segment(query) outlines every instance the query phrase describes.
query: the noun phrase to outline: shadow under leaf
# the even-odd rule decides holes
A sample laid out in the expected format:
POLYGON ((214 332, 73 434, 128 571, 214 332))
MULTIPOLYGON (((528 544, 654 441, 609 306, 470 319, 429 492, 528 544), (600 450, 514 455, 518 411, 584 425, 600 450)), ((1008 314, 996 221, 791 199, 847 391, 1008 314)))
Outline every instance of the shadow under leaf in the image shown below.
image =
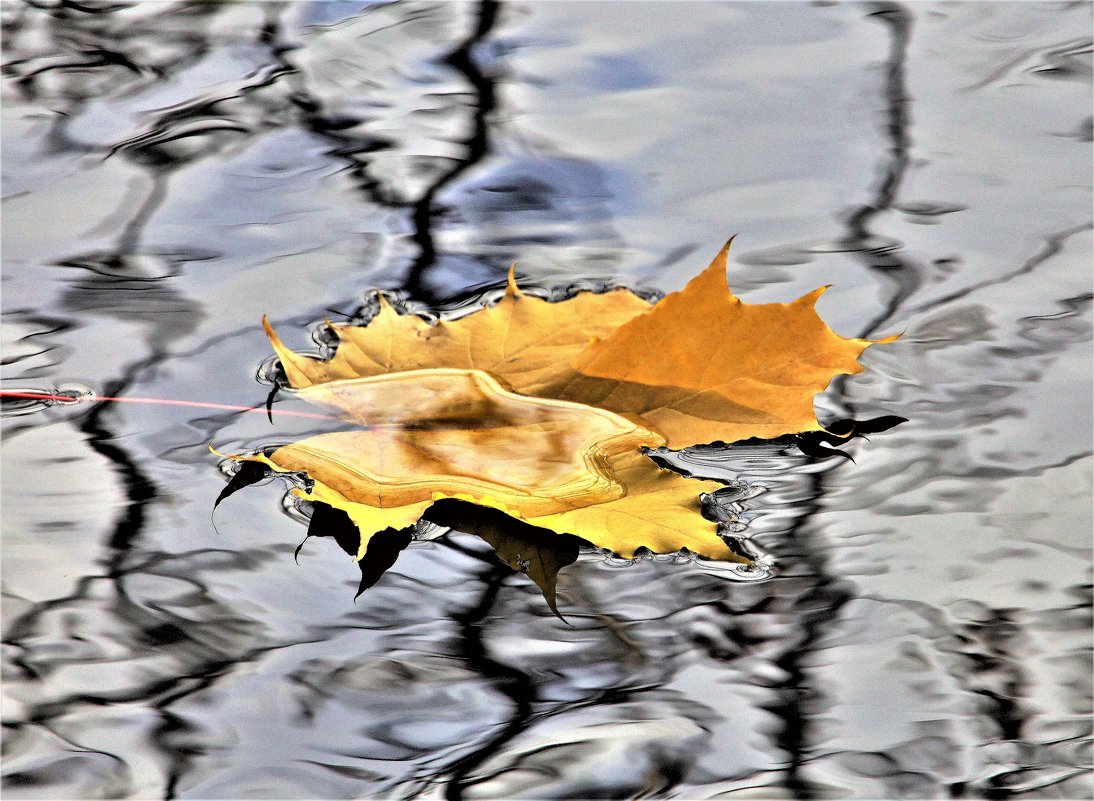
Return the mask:
POLYGON ((240 463, 238 468, 215 500, 213 506, 214 512, 220 503, 241 489, 259 482, 268 476, 270 471, 267 467, 259 463, 245 461, 240 463))
MULTIPOLYGON (((551 611, 565 622, 557 607, 556 592, 558 571, 577 561, 581 546, 590 544, 574 535, 561 535, 520 521, 498 510, 452 499, 444 499, 433 504, 422 518, 428 522, 476 536, 488 543, 502 562, 514 570, 527 575, 540 590, 551 611)), ((354 599, 378 582, 413 540, 413 527, 398 530, 389 528, 375 534, 370 539, 363 557, 358 563, 362 576, 354 599)), ((306 538, 296 550, 297 555, 309 537, 331 537, 346 554, 356 556, 361 534, 346 512, 324 503, 313 502, 311 518, 306 538)))
POLYGON ((581 546, 590 544, 574 535, 555 533, 516 519, 498 510, 453 499, 443 499, 433 504, 423 517, 430 522, 477 536, 492 546, 500 559, 511 568, 528 576, 540 590, 553 613, 565 622, 557 607, 556 598, 557 575, 561 569, 577 561, 581 546))
MULTIPOLYGON (((354 599, 376 584, 386 571, 392 567, 400 554, 413 540, 412 528, 398 530, 389 528, 372 535, 363 558, 357 563, 362 574, 354 599)), ((309 537, 333 537, 341 549, 352 557, 356 557, 361 537, 358 528, 344 511, 322 503, 312 503, 312 514, 305 542, 309 537)), ((297 549, 297 555, 304 542, 297 549)))
POLYGON ((803 454, 818 458, 838 456, 854 462, 853 457, 848 453, 832 446, 839 446, 856 437, 865 437, 869 434, 882 432, 908 421, 907 418, 894 415, 887 415, 867 420, 841 419, 828 423, 824 430, 805 432, 791 436, 792 440, 803 454))
POLYGON ((805 455, 820 458, 836 456, 854 461, 853 457, 848 453, 832 446, 840 446, 857 437, 865 437, 869 434, 884 432, 909 420, 892 414, 866 420, 840 419, 827 424, 823 430, 811 431, 788 435, 768 440, 756 438, 741 441, 733 444, 742 445, 765 443, 777 443, 794 445, 805 455))

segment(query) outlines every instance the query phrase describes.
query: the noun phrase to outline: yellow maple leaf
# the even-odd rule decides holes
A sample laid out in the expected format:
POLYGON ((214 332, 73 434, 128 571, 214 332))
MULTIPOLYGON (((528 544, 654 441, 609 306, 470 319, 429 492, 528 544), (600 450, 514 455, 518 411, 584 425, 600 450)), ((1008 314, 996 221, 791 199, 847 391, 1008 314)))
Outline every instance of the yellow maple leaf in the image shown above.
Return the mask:
POLYGON ((498 509, 548 532, 572 534, 629 559, 640 546, 661 554, 686 548, 704 557, 747 563, 717 535, 717 525, 699 515, 699 494, 722 488, 718 482, 687 479, 659 467, 639 449, 663 444, 660 436, 606 410, 558 400, 527 397, 511 392, 483 372, 447 368, 414 371, 314 385, 298 393, 303 399, 335 407, 362 429, 317 435, 252 458, 282 472, 304 472, 315 482, 309 491, 297 491, 301 496, 345 511, 362 532, 358 559, 365 555, 371 535, 384 529, 411 526, 438 500, 452 498, 498 509))
POLYGON ((511 275, 508 289, 500 303, 458 319, 431 324, 413 315, 400 315, 382 299, 379 313, 367 326, 336 326, 340 344, 333 359, 323 362, 293 353, 283 345, 264 318, 265 328, 293 386, 304 387, 329 380, 435 367, 482 369, 521 394, 566 400, 611 410, 661 434, 673 449, 715 441, 731 442, 752 437, 768 438, 823 429, 816 418, 812 400, 836 375, 861 371, 858 358, 871 343, 892 341, 844 338, 829 329, 814 307, 823 287, 791 303, 747 304, 732 294, 725 281, 729 242, 706 269, 681 291, 670 294, 653 306, 624 289, 601 294, 584 293, 555 304, 520 293, 511 275))
MULTIPOLYGON (((837 374, 861 371, 857 358, 875 341, 839 337, 814 310, 823 288, 787 304, 746 305, 725 284, 728 243, 703 273, 653 306, 627 290, 580 294, 556 304, 524 294, 510 272, 506 294, 495 304, 460 318, 433 323, 397 312, 381 296, 378 314, 365 326, 333 326, 340 341, 335 355, 326 362, 297 354, 285 347, 264 317, 263 325, 299 397, 333 407, 359 429, 322 434, 249 459, 282 472, 304 472, 313 482, 300 496, 342 511, 360 531, 359 561, 377 532, 406 528, 430 514, 454 514, 452 503, 469 502, 481 510, 465 524, 480 530, 506 562, 529 574, 553 606, 557 569, 576 558, 572 541, 556 552, 536 537, 570 534, 630 559, 640 547, 661 554, 687 549, 706 558, 747 563, 718 534, 718 525, 700 516, 700 494, 721 488, 717 482, 686 478, 657 466, 642 449, 819 431, 812 400, 837 374), (497 519, 521 522, 512 532, 498 531, 497 519)), ((256 479, 248 473, 239 486, 256 479)))

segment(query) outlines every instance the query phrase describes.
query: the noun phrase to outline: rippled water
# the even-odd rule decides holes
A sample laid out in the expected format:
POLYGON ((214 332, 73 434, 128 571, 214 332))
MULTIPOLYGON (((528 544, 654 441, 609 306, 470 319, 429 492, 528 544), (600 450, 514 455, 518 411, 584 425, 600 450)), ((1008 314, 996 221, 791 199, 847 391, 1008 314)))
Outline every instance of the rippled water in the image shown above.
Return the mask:
POLYGON ((656 559, 623 565, 588 554, 560 575, 561 623, 527 580, 494 563, 485 544, 457 532, 414 543, 382 581, 353 603, 358 570, 330 540, 311 540, 292 558, 305 529, 276 482, 234 496, 209 517, 225 479, 206 444, 228 449, 291 439, 291 428, 233 411, 115 403, 26 407, 3 424, 4 797, 14 798, 1091 798, 1091 6, 1087 3, 321 3, 3 2, 3 353, 5 388, 83 388, 99 394, 262 406, 272 359, 258 321, 265 312, 298 349, 325 319, 358 313, 373 288, 398 289, 415 309, 464 303, 499 283, 510 262, 541 288, 614 282, 662 292, 678 288, 735 232, 729 280, 748 302, 784 301, 829 283, 820 311, 845 336, 907 331, 898 343, 866 353, 867 372, 837 383, 818 401, 823 419, 902 414, 910 423, 852 446, 856 464, 770 447, 696 451, 675 457, 686 469, 733 482, 739 534, 776 560, 772 579, 746 582, 687 561, 656 559))

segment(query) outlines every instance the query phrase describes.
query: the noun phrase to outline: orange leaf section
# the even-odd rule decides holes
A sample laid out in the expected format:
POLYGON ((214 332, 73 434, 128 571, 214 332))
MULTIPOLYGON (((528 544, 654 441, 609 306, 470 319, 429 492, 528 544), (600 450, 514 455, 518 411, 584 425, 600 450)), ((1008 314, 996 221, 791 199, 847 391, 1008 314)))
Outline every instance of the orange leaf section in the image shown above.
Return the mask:
POLYGON ((607 408, 658 430, 673 449, 715 441, 731 442, 752 437, 770 438, 822 428, 815 416, 813 398, 839 373, 858 373, 863 367, 856 361, 872 340, 843 338, 831 330, 818 315, 814 306, 826 286, 789 303, 748 305, 733 295, 725 282, 728 243, 707 268, 681 291, 666 296, 648 313, 628 321, 603 340, 591 344, 572 361, 573 374, 551 389, 551 396, 607 408))

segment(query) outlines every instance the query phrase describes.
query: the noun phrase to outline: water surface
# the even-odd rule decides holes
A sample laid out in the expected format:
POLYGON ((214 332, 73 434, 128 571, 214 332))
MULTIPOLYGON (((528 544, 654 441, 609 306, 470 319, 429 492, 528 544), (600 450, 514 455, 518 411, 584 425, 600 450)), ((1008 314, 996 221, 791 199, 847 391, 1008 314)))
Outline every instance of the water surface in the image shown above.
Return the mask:
POLYGON ((775 560, 773 578, 751 582, 674 558, 624 564, 589 555, 561 573, 558 621, 530 582, 498 565, 484 543, 457 532, 414 544, 356 604, 357 569, 330 540, 311 540, 291 558, 306 529, 274 481, 235 495, 209 516, 225 479, 206 444, 229 450, 290 440, 296 430, 258 415, 131 404, 58 406, 3 420, 4 796, 12 798, 1091 798, 1091 9, 1088 3, 66 3, 3 3, 3 386, 83 387, 98 393, 262 405, 272 360, 258 321, 265 312, 294 348, 311 348, 308 331, 361 310, 376 287, 397 291, 413 309, 455 306, 498 286, 512 260, 531 287, 619 284, 660 292, 678 289, 736 232, 729 282, 747 302, 785 301, 828 283, 820 313, 847 337, 906 332, 900 342, 867 352, 865 373, 838 382, 817 402, 822 419, 902 414, 910 423, 852 446, 855 464, 776 448, 699 450, 676 457, 689 470, 735 482, 740 535, 775 560))

